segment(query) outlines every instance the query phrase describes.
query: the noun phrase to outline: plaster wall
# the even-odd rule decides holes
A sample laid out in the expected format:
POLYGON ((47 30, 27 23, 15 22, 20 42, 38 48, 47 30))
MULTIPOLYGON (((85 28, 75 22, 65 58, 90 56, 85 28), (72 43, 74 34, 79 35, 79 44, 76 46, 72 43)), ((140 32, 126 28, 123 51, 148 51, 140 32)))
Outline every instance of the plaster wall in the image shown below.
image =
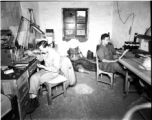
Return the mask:
POLYGON ((150 1, 118 1, 118 8, 117 6, 117 1, 113 2, 113 18, 112 33, 111 37, 115 47, 118 48, 119 48, 123 46, 125 41, 133 41, 134 37, 135 32, 136 33, 140 34, 144 34, 146 30, 147 29, 151 26, 150 5, 150 1), (118 9, 119 6, 120 16, 123 22, 121 22, 121 21, 119 17, 118 10, 118 9), (132 28, 131 31, 130 35, 129 33, 130 27, 132 28), (126 24, 122 23, 126 21, 126 24), (134 20, 133 17, 133 13, 134 15, 134 20), (127 19, 128 17, 128 21, 127 19))
POLYGON ((21 12, 20 3, 18 2, 2 2, 0 3, 1 5, 1 29, 9 29, 9 26, 18 26, 20 21, 20 13, 21 15, 20 10, 21 12))
MULTIPOLYGON (((35 20, 35 24, 36 22, 39 26, 39 13, 38 2, 2 2, 1 5, 2 6, 1 13, 1 29, 10 29, 15 37, 14 38, 17 36, 18 28, 20 24, 21 18, 21 16, 23 16, 28 19, 30 20, 30 17, 29 8, 32 9, 34 14, 33 13, 35 20)), ((27 30, 25 22, 23 22, 24 26, 23 25, 19 35, 18 40, 19 44, 22 45, 24 41, 28 40, 26 38, 27 33, 26 30, 27 30)), ((31 36, 30 35, 28 42, 31 43, 34 41, 34 36, 32 40, 31 36)))
POLYGON ((38 25, 39 25, 39 11, 38 2, 1 2, 1 28, 4 29, 9 29, 10 26, 19 26, 21 16, 23 16, 28 19, 31 19, 29 18, 30 16, 29 12, 28 8, 29 8, 33 9, 34 15, 35 20, 38 25))
POLYGON ((34 9, 33 10, 34 15, 33 13, 35 20, 35 22, 38 26, 39 24, 39 9, 38 2, 20 2, 21 7, 21 11, 22 15, 23 16, 28 19, 30 19, 29 7, 30 9, 34 9))
POLYGON ((61 55, 67 55, 67 50, 71 47, 75 47, 79 46, 79 47, 85 57, 87 55, 87 51, 90 50, 95 53, 96 45, 100 43, 100 40, 101 34, 109 32, 111 33, 112 31, 113 10, 113 2, 38 2, 39 6, 40 24, 42 30, 45 31, 45 29, 54 29, 54 31, 55 41, 58 46, 58 51, 59 51, 61 55), (63 23, 62 8, 87 8, 89 9, 88 14, 88 39, 87 41, 82 43, 77 41, 78 40, 71 40, 68 42, 62 40, 63 33, 62 28, 63 30, 63 23))

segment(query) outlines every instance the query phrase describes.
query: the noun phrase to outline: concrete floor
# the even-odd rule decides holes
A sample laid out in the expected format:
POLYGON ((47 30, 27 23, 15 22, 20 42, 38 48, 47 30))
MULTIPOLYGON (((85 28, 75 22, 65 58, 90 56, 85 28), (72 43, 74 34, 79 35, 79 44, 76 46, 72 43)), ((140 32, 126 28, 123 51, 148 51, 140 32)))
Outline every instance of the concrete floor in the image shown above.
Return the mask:
MULTIPOLYGON (((52 105, 48 106, 46 96, 44 91, 43 96, 39 98, 40 106, 31 114, 31 118, 34 120, 78 120, 76 119, 83 120, 121 120, 126 112, 127 110, 126 108, 133 102, 140 98, 140 95, 137 93, 129 93, 125 98, 124 95, 123 91, 124 85, 124 78, 121 78, 120 76, 116 78, 116 82, 114 85, 113 90, 111 90, 109 85, 102 83, 98 83, 98 86, 96 80, 95 72, 91 72, 90 74, 80 73, 76 72, 77 79, 77 83, 75 86, 67 88, 67 96, 65 97, 61 95, 53 99, 52 105)), ((135 113, 132 119, 133 120, 143 120, 139 113, 135 113)), ((30 120, 30 116, 29 114, 25 116, 25 120, 30 120)), ((105 76, 103 78, 104 80, 108 80, 110 79, 105 76)))

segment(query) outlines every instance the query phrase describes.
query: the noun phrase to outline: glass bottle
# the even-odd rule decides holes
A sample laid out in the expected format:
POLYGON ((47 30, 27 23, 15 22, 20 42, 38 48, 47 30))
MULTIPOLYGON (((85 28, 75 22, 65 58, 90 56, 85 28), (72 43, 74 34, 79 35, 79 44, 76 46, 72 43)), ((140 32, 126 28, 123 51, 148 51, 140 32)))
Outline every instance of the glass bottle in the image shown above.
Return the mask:
POLYGON ((134 36, 134 41, 136 44, 137 40, 136 42, 138 33, 135 33, 134 36))

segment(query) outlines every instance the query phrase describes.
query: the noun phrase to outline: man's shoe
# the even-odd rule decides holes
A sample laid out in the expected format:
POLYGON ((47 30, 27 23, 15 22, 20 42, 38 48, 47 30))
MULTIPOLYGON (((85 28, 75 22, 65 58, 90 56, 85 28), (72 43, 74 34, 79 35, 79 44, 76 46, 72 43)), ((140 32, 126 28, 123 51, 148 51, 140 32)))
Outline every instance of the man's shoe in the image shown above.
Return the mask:
POLYGON ((39 106, 39 102, 37 98, 33 98, 32 101, 32 103, 34 107, 38 107, 39 106))
POLYGON ((136 79, 136 76, 134 75, 128 75, 128 78, 131 83, 132 81, 133 83, 134 79, 136 79))
POLYGON ((31 106, 27 109, 26 114, 30 114, 35 111, 35 107, 31 107, 31 106))
POLYGON ((26 112, 26 114, 30 114, 30 113, 34 112, 34 111, 36 107, 35 108, 32 101, 34 100, 30 99, 30 105, 26 112))

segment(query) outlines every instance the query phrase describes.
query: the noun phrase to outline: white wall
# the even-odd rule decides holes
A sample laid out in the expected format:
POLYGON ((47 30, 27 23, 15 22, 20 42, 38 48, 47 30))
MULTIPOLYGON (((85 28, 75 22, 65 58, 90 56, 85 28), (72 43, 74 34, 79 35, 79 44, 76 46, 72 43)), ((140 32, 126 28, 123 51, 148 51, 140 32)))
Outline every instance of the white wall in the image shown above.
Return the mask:
POLYGON ((1 28, 3 29, 7 29, 11 26, 17 26, 19 25, 20 17, 20 13, 24 16, 27 17, 28 9, 28 8, 32 8, 34 11, 36 22, 45 33, 45 29, 54 29, 55 33, 55 40, 59 47, 59 52, 64 55, 66 54, 69 47, 73 46, 80 46, 81 51, 83 52, 84 56, 86 56, 88 50, 92 50, 95 54, 95 48, 98 43, 100 43, 100 35, 106 32, 110 32, 111 38, 113 43, 116 48, 119 48, 123 46, 125 41, 129 41, 128 40, 132 41, 134 36, 134 33, 144 34, 147 28, 151 27, 150 5, 150 1, 118 1, 119 8, 120 12, 120 15, 123 21, 126 21, 127 17, 131 14, 134 13, 135 17, 134 16, 133 27, 132 24, 133 16, 130 17, 125 24, 122 23, 119 18, 117 5, 116 1, 97 2, 93 2, 88 0, 88 2, 77 2, 74 0, 76 2, 65 2, 67 0, 62 0, 63 2, 37 2, 38 1, 32 2, 10 2, 2 3, 1 10, 1 28), (62 8, 89 8, 89 14, 88 18, 89 24, 89 33, 88 31, 89 38, 87 42, 82 43, 72 40, 68 42, 63 41, 62 38, 62 29, 63 25, 62 14, 62 8), (129 35, 129 31, 131 25, 132 27, 131 36, 129 35), (20 8, 21 8, 21 12, 20 12, 20 8))
POLYGON ((33 9, 34 16, 35 20, 35 22, 37 25, 41 25, 39 23, 39 9, 38 2, 20 2, 21 6, 21 12, 22 16, 23 16, 28 19, 30 19, 29 7, 31 9, 33 9))
POLYGON ((97 44, 101 42, 100 41, 101 34, 109 32, 111 33, 112 31, 113 10, 113 2, 38 2, 39 6, 40 21, 40 25, 42 30, 45 31, 45 29, 54 29, 55 35, 55 41, 58 45, 59 47, 59 51, 62 55, 66 55, 68 50, 70 46, 74 46, 72 45, 73 43, 75 46, 79 46, 84 56, 88 55, 87 54, 87 51, 90 50, 94 52, 97 44), (89 30, 88 34, 89 36, 87 41, 82 43, 72 40, 71 40, 68 42, 63 41, 62 38, 63 19, 62 12, 62 8, 89 8, 88 16, 89 26, 88 30, 89 30))
POLYGON ((0 2, 1 12, 0 10, 1 16, 1 24, 0 28, 3 29, 9 29, 9 26, 18 26, 20 22, 20 10, 21 12, 20 6, 20 2, 2 2, 1 4, 0 2))
POLYGON ((123 46, 125 41, 133 41, 134 37, 134 33, 143 34, 145 33, 146 29, 150 27, 151 26, 150 11, 150 1, 127 1, 121 2, 123 1, 118 1, 119 11, 120 9, 120 15, 123 21, 126 21, 126 20, 130 14, 134 13, 134 22, 133 20, 133 16, 130 17, 127 21, 126 24, 124 24, 120 21, 118 13, 117 2, 113 2, 113 19, 112 36, 112 40, 116 48, 119 48, 123 46), (132 27, 131 36, 129 35, 129 31, 131 25, 132 27), (132 24, 132 20, 133 22, 133 27, 132 24))

